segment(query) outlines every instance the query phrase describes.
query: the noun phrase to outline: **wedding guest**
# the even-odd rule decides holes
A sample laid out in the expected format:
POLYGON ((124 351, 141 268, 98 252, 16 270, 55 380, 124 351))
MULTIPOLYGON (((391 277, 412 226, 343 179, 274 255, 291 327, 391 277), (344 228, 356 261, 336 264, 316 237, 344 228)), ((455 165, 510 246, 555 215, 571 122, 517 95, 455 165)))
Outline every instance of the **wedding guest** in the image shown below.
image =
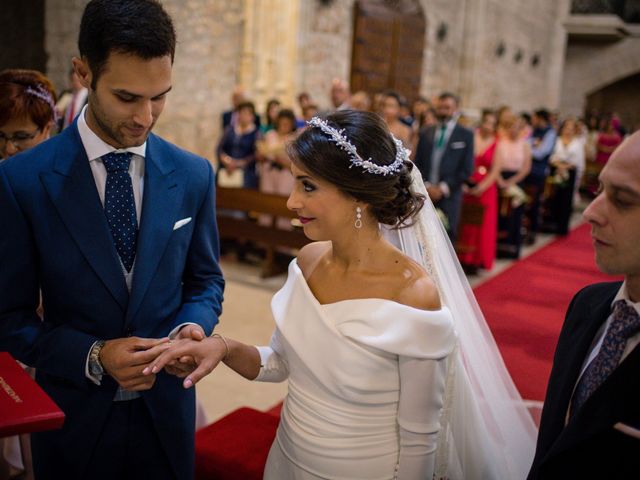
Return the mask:
POLYGON ((60 130, 63 130, 73 123, 74 119, 80 112, 86 103, 87 102, 88 90, 84 87, 82 85, 74 69, 71 69, 69 83, 70 81, 69 100, 63 111, 61 112, 62 122, 60 130))
MULTIPOLYGON (((289 195, 293 189, 294 181, 290 171, 291 162, 286 150, 287 144, 294 138, 296 130, 296 119, 292 110, 283 109, 278 113, 275 129, 267 133, 257 144, 259 167, 259 188, 261 192, 283 195, 289 195)), ((291 229, 290 220, 285 218, 277 218, 277 226, 284 229, 291 229)), ((261 215, 259 219, 260 224, 267 225, 271 224, 271 217, 267 215, 261 215)))
POLYGON ((602 118, 600 131, 597 137, 596 146, 596 156, 595 161, 601 166, 605 165, 613 152, 622 142, 622 137, 615 127, 615 122, 613 116, 602 118))
MULTIPOLYGON (((51 130, 56 123, 57 115, 55 108, 55 93, 52 83, 41 72, 33 70, 11 69, 0 72, 0 162, 18 153, 23 152, 38 145, 49 138, 51 130)), ((11 473, 20 474, 27 478, 33 478, 33 468, 31 462, 31 450, 29 434, 0 439, 0 474, 4 470, 8 476, 11 473)))
POLYGON ((411 128, 403 122, 401 121, 400 112, 401 98, 396 92, 388 91, 385 95, 383 106, 383 118, 392 134, 402 141, 405 148, 411 149, 413 144, 413 133, 411 128))
POLYGON ((255 108, 252 102, 241 102, 237 108, 236 123, 228 126, 219 142, 217 149, 217 156, 220 167, 217 173, 218 184, 222 186, 233 186, 224 182, 221 178, 231 176, 238 171, 243 179, 234 186, 253 189, 258 189, 258 177, 256 169, 256 143, 259 138, 259 131, 255 123, 255 108))
POLYGON ((553 197, 548 199, 549 214, 556 233, 563 235, 568 233, 569 223, 574 204, 579 196, 578 190, 585 167, 585 146, 583 140, 576 135, 576 120, 572 118, 567 118, 560 127, 560 133, 550 160, 553 178, 555 179, 553 197))
POLYGON ((342 110, 350 108, 350 101, 351 93, 347 82, 338 78, 334 78, 331 83, 330 96, 332 106, 334 110, 342 110))
POLYGON ((455 245, 458 230, 458 224, 462 202, 462 186, 472 173, 474 152, 473 142, 474 138, 471 131, 458 124, 459 110, 459 98, 450 92, 444 92, 438 97, 437 108, 438 125, 426 129, 420 133, 414 160, 420 171, 426 184, 429 195, 436 207, 441 210, 446 218, 448 234, 455 245))
POLYGON ((531 170, 524 182, 531 199, 527 204, 525 214, 528 220, 527 243, 533 244, 537 233, 539 229, 540 219, 540 209, 546 180, 549 173, 549 161, 555 145, 557 136, 556 130, 552 127, 550 122, 551 118, 550 113, 544 109, 538 109, 534 114, 532 118, 533 131, 529 141, 531 148, 532 161, 531 170))
POLYGON ((277 116, 281 108, 281 104, 279 100, 275 99, 270 99, 267 103, 265 110, 265 119, 261 126, 259 124, 260 133, 263 135, 272 130, 276 128, 275 127, 277 116))
POLYGON ((497 120, 497 135, 499 139, 506 135, 510 127, 504 123, 514 115, 513 111, 510 107, 506 105, 502 105, 496 110, 497 120))
POLYGON ((359 91, 354 93, 351 97, 350 106, 352 109, 364 111, 370 111, 371 107, 371 100, 368 94, 364 91, 359 91))
POLYGON ((504 135, 499 139, 493 160, 500 166, 500 175, 497 181, 498 185, 501 190, 500 197, 501 197, 498 223, 499 231, 504 233, 503 237, 498 240, 498 252, 501 256, 517 259, 520 255, 522 240, 522 221, 526 196, 522 188, 522 182, 530 174, 532 159, 530 145, 522 135, 523 124, 513 115, 504 115, 503 121, 504 135))
POLYGON ((305 123, 305 127, 307 122, 312 118, 318 114, 319 110, 318 106, 312 103, 305 106, 302 112, 303 114, 303 119, 305 123))
MULTIPOLYGON (((427 118, 429 110, 431 109, 431 105, 425 97, 419 97, 413 102, 412 109, 412 116, 413 120, 412 127, 415 135, 417 136, 418 132, 423 128, 427 127, 427 118)), ((437 124, 437 121, 433 122, 437 124)), ((434 119, 435 121, 435 114, 434 119)))
POLYGON ((222 127, 223 133, 228 126, 235 122, 237 106, 242 102, 247 100, 244 88, 240 85, 236 85, 233 89, 230 97, 231 103, 231 109, 227 110, 222 113, 222 127))
POLYGON ((313 103, 311 96, 308 92, 302 92, 298 94, 297 99, 298 105, 301 112, 304 108, 313 103))
POLYGON ((590 285, 578 292, 570 303, 557 344, 541 418, 536 454, 528 479, 533 480, 577 478, 596 478, 619 479, 635 478, 640 470, 640 349, 640 193, 640 133, 635 133, 622 143, 613 153, 600 174, 601 191, 583 213, 590 225, 597 265, 602 272, 620 277, 624 280, 590 285))
MULTIPOLYGON (((236 85, 233 89, 230 99, 231 101, 231 109, 223 112, 222 115, 221 122, 222 132, 224 133, 228 126, 233 124, 236 122, 238 105, 243 102, 249 101, 245 89, 240 85, 236 85)), ((256 126, 260 126, 261 122, 259 114, 255 114, 254 122, 256 126)))
POLYGON ((474 136, 474 171, 467 183, 468 187, 463 198, 463 204, 476 205, 481 206, 484 210, 481 223, 477 225, 463 225, 460 232, 459 245, 464 245, 467 251, 459 253, 458 257, 466 272, 473 273, 479 268, 490 270, 493 266, 496 252, 498 209, 497 181, 501 173, 501 164, 494 159, 497 143, 496 131, 497 117, 492 111, 483 111, 481 123, 474 136))
POLYGON ((34 70, 10 69, 0 72, 0 159, 6 159, 18 153, 29 149, 48 139, 57 119, 55 107, 56 97, 54 88, 50 80, 41 73, 34 70))

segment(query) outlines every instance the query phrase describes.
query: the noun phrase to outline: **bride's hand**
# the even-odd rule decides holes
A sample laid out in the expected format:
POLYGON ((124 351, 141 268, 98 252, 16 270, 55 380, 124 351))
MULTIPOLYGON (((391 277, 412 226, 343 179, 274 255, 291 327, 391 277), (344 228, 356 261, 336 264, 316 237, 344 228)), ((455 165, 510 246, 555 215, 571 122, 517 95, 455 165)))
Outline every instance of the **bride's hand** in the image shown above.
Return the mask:
POLYGON ((184 388, 189 388, 195 384, 214 369, 227 354, 227 348, 223 340, 219 337, 210 337, 200 341, 196 341, 188 339, 181 339, 172 341, 171 346, 143 370, 144 375, 156 374, 167 365, 185 356, 190 356, 194 361, 197 366, 193 372, 188 375, 183 382, 184 388))

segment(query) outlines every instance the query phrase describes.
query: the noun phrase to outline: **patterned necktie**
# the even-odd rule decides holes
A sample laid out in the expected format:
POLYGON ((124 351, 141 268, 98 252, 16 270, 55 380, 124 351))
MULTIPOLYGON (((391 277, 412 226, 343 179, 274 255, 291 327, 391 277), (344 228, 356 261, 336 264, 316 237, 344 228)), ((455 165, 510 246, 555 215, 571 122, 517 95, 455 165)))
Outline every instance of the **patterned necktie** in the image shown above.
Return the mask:
POLYGON ((138 229, 136 209, 131 178, 128 171, 132 154, 128 152, 122 153, 113 152, 101 157, 107 171, 107 176, 105 190, 105 212, 112 235, 116 249, 127 272, 130 272, 134 262, 138 229))
POLYGON ((446 124, 443 124, 440 128, 440 132, 439 137, 437 143, 437 148, 439 149, 443 147, 444 145, 445 136, 446 132, 446 124))
POLYGON ((612 321, 608 327, 600 349, 598 353, 585 370, 576 387, 572 401, 570 417, 574 415, 592 394, 605 380, 618 365, 625 349, 627 339, 631 336, 640 331, 640 317, 635 309, 624 300, 618 300, 614 305, 612 321))

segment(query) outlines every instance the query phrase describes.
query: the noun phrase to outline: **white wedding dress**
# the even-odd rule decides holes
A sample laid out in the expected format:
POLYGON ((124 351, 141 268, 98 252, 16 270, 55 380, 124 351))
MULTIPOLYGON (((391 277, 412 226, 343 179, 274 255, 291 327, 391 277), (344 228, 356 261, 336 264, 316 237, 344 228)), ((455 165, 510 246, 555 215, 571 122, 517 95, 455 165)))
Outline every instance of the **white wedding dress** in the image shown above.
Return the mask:
POLYGON ((290 265, 286 285, 273 297, 272 308, 277 326, 269 347, 259 347, 263 366, 257 381, 280 381, 289 378, 289 390, 282 411, 277 435, 266 466, 265 479, 347 479, 388 480, 396 477, 408 479, 431 477, 434 468, 436 443, 445 386, 448 358, 455 348, 456 340, 450 314, 446 308, 436 311, 425 311, 382 299, 352 299, 324 305, 318 303, 295 260, 290 265))
MULTIPOLYGON (((526 478, 534 454, 537 431, 526 406, 515 387, 432 203, 427 199, 414 226, 397 230, 380 226, 386 239, 425 268, 437 285, 443 307, 437 311, 424 311, 382 299, 353 299, 322 305, 314 296, 295 260, 290 264, 287 282, 271 301, 276 327, 269 347, 259 347, 262 365, 257 381, 289 381, 289 391, 284 403, 277 435, 268 457, 264 478, 268 480, 377 479, 517 480, 526 478)), ((428 197, 419 172, 414 168, 412 190, 428 197)))

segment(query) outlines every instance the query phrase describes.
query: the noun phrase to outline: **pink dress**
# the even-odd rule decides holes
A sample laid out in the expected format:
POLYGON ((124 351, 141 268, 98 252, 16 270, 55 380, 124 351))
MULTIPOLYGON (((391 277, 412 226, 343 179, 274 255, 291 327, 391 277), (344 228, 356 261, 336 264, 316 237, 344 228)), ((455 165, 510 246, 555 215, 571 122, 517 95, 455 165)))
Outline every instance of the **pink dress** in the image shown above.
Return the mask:
POLYGON ((596 159, 596 163, 602 165, 606 164, 612 152, 606 152, 600 151, 598 147, 602 146, 609 148, 615 148, 622 142, 622 138, 619 134, 615 132, 611 134, 605 133, 603 132, 598 135, 596 146, 597 150, 596 159))
MULTIPOLYGON (((497 236, 498 200, 497 187, 494 182, 480 197, 468 194, 464 194, 463 203, 468 204, 478 204, 484 206, 484 217, 481 225, 462 225, 458 244, 466 246, 469 250, 458 254, 461 264, 483 268, 487 270, 491 269, 495 260, 497 236)), ((480 183, 488 174, 492 165, 497 143, 496 141, 480 154, 475 156, 475 164, 474 171, 470 179, 473 183, 480 183)))

